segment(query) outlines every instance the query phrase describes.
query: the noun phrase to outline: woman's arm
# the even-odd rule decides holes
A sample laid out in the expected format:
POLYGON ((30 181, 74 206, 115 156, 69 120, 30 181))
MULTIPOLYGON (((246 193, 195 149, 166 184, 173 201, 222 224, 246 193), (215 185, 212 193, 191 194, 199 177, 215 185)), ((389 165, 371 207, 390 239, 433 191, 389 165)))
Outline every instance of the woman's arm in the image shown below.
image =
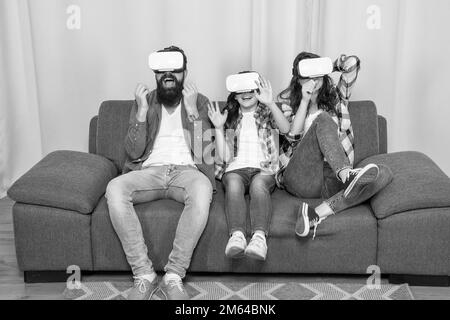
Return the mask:
POLYGON ((340 98, 344 100, 349 100, 351 96, 354 87, 356 83, 360 68, 360 59, 356 56, 350 56, 342 55, 335 61, 335 70, 342 73, 339 81, 337 87, 340 98))
POLYGON ((308 107, 311 100, 313 90, 316 84, 315 81, 311 80, 306 83, 302 86, 302 100, 299 107, 291 126, 290 133, 288 133, 292 136, 296 136, 302 134, 304 130, 305 122, 308 112, 308 107))
POLYGON ((208 115, 211 121, 215 127, 215 138, 216 150, 220 160, 226 163, 230 162, 232 159, 232 154, 230 148, 225 139, 224 125, 226 121, 228 116, 228 112, 227 110, 222 114, 218 105, 212 106, 210 103, 208 106, 208 115))

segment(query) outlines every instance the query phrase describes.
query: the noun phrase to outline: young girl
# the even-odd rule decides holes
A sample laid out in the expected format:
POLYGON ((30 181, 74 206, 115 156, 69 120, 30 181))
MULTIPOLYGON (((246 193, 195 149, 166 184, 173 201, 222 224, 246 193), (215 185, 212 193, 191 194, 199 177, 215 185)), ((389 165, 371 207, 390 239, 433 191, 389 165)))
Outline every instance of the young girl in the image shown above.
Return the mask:
POLYGON ((314 209, 303 203, 300 208, 295 231, 298 236, 305 237, 309 234, 310 227, 314 227, 314 238, 318 225, 327 217, 359 204, 369 199, 387 185, 392 180, 392 174, 388 168, 371 164, 359 169, 353 169, 354 161, 354 136, 348 109, 348 102, 360 68, 360 60, 355 56, 340 56, 334 64, 334 71, 341 72, 341 76, 337 87, 333 86, 333 82, 329 75, 316 78, 305 78, 301 76, 299 69, 299 62, 305 59, 320 58, 315 54, 304 52, 298 55, 294 61, 293 70, 293 76, 290 86, 279 95, 280 100, 287 102, 283 107, 286 116, 290 116, 291 128, 282 145, 282 154, 280 158, 282 167, 277 175, 278 184, 294 195, 303 198, 330 198, 314 209))
POLYGON ((223 115, 217 106, 210 106, 209 116, 216 129, 216 148, 220 162, 224 164, 220 169, 217 176, 222 179, 225 190, 225 208, 230 237, 225 251, 226 257, 233 258, 245 255, 258 260, 265 260, 267 253, 266 237, 269 233, 269 226, 272 212, 271 195, 276 184, 274 176, 279 168, 279 159, 277 129, 284 133, 289 132, 290 124, 274 101, 270 83, 261 76, 257 82, 258 90, 230 94, 223 115), (251 242, 247 245, 246 238, 246 218, 247 212, 245 196, 247 192, 250 196, 250 216, 252 235, 251 242), (238 144, 233 144, 236 138, 238 144))

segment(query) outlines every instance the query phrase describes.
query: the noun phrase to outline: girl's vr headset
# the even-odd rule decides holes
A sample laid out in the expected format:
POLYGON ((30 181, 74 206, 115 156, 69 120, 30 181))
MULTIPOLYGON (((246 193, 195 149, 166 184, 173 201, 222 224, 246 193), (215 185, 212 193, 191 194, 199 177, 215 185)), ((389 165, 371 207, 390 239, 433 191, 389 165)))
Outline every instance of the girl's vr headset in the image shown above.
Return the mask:
POLYGON ((253 91, 258 89, 256 82, 258 82, 260 77, 258 73, 254 72, 249 72, 251 73, 246 73, 231 75, 227 77, 226 82, 226 86, 228 91, 232 93, 241 93, 253 91))
POLYGON ((182 53, 177 51, 172 51, 168 52, 155 52, 149 55, 149 66, 154 72, 158 73, 165 72, 180 72, 184 71, 184 58, 182 53))
POLYGON ((321 58, 305 59, 300 61, 298 67, 299 74, 301 78, 315 78, 322 77, 329 74, 333 72, 333 63, 331 59, 327 57, 321 58))

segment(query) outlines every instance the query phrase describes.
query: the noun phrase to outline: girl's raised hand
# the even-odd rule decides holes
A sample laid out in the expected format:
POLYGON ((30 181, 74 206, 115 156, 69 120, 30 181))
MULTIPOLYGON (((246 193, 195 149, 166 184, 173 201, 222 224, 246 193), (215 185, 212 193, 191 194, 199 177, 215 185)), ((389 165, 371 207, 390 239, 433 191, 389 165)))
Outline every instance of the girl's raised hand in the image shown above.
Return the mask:
POLYGON ((228 113, 227 109, 222 115, 220 108, 217 102, 213 104, 209 103, 208 106, 208 115, 215 128, 219 129, 223 129, 224 126, 228 117, 228 113))
POLYGON ((258 101, 267 106, 268 106, 274 102, 273 99, 273 93, 271 85, 269 81, 264 78, 264 77, 260 76, 259 81, 255 81, 258 87, 259 91, 259 93, 255 92, 255 96, 258 100, 258 101))

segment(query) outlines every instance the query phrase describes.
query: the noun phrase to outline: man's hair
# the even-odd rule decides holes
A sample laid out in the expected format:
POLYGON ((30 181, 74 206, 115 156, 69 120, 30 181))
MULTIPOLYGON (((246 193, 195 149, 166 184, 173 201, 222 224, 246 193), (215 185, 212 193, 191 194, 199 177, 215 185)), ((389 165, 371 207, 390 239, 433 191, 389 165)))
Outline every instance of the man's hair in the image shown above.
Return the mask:
POLYGON ((172 45, 172 46, 164 48, 164 49, 157 51, 160 52, 180 52, 183 56, 184 65, 183 68, 185 71, 187 68, 187 58, 184 52, 181 48, 172 45))

